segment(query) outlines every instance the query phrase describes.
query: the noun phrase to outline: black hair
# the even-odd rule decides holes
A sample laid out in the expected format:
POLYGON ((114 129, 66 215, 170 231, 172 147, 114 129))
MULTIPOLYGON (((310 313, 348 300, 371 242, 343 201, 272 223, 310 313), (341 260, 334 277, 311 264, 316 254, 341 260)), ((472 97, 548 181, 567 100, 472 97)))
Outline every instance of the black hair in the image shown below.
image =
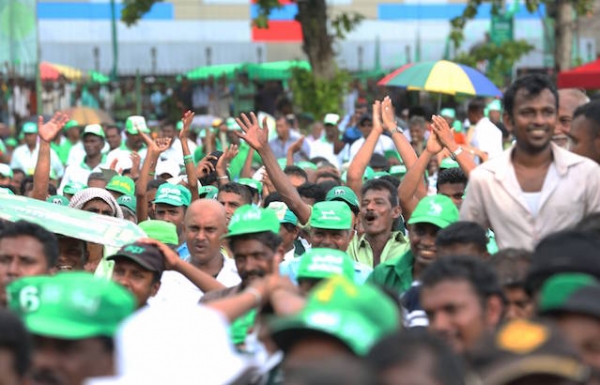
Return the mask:
POLYGON ((600 212, 596 212, 588 215, 581 220, 575 227, 576 230, 595 234, 596 236, 600 238, 600 212))
POLYGON ((479 113, 483 113, 486 107, 486 103, 484 99, 479 97, 471 100, 468 105, 468 112, 479 113))
POLYGON ((310 162, 316 165, 323 162, 324 163, 329 163, 329 162, 326 158, 319 156, 315 157, 312 158, 308 160, 310 161, 310 162))
POLYGON ((503 103, 504 111, 512 121, 513 116, 513 112, 516 94, 521 90, 525 90, 525 98, 531 98, 540 94, 543 90, 547 90, 551 91, 555 98, 555 108, 558 109, 559 97, 555 84, 547 75, 539 74, 529 74, 519 78, 512 82, 504 94, 503 103))
POLYGON ((18 194, 18 192, 14 187, 14 186, 7 184, 0 184, 0 188, 9 189, 14 194, 18 194))
POLYGON ((264 231, 266 232, 261 232, 248 234, 244 234, 236 236, 229 237, 229 246, 232 251, 235 249, 235 243, 238 241, 252 240, 256 240, 262 243, 274 252, 281 245, 282 239, 280 235, 269 231, 264 231))
POLYGON ((321 172, 317 174, 316 179, 317 180, 321 178, 330 179, 336 181, 336 185, 341 185, 342 183, 341 178, 336 174, 332 172, 321 172))
POLYGON ((102 345, 104 349, 107 353, 113 353, 114 351, 114 339, 110 337, 103 336, 99 336, 95 338, 99 339, 98 340, 102 345))
POLYGON ((574 112, 573 116, 573 120, 580 116, 582 116, 591 123, 590 126, 592 131, 591 133, 592 137, 596 137, 600 135, 600 101, 593 101, 578 107, 574 112))
POLYGON ((364 197, 367 192, 371 190, 384 191, 389 191, 389 200, 393 208, 399 205, 398 200, 397 191, 391 183, 387 181, 381 179, 376 179, 368 181, 367 183, 363 185, 360 195, 364 197))
POLYGON ((308 182, 296 188, 298 192, 301 197, 315 200, 315 203, 324 201, 326 197, 326 193, 320 185, 308 182))
POLYGON ((277 192, 273 192, 266 196, 263 202, 263 207, 268 207, 271 203, 276 202, 281 202, 283 201, 279 193, 277 192))
POLYGON ((448 256, 437 260, 428 266, 421 276, 422 286, 426 288, 430 288, 446 281, 468 281, 480 299, 484 306, 486 301, 489 297, 497 296, 503 299, 503 293, 496 274, 491 266, 478 258, 466 256, 448 256))
POLYGON ((175 130, 176 126, 176 123, 173 121, 169 119, 163 121, 160 126, 160 129, 162 129, 169 126, 174 128, 175 130))
POLYGON ((474 244, 481 252, 485 252, 487 248, 488 239, 486 234, 486 230, 478 224, 474 222, 464 221, 460 221, 455 223, 454 223, 445 228, 440 230, 437 234, 435 243, 437 247, 449 246, 457 244, 474 244))
POLYGON ((27 185, 29 184, 33 184, 33 176, 29 175, 31 176, 26 176, 21 182, 19 191, 20 195, 25 196, 27 191, 26 190, 27 185))
POLYGON ((308 180, 308 176, 305 170, 297 166, 293 165, 288 165, 283 169, 284 174, 289 175, 293 175, 297 176, 302 177, 306 180, 308 180))
POLYGON ((396 191, 400 185, 400 183, 401 183, 399 179, 391 175, 383 175, 383 176, 379 178, 379 180, 383 180, 388 182, 393 185, 396 191))
POLYGON ((109 130, 110 129, 116 129, 119 134, 121 134, 122 131, 118 126, 114 125, 106 125, 105 129, 104 127, 105 132, 109 130))
POLYGON ((402 332, 397 332, 382 339, 372 348, 367 357, 367 361, 377 373, 381 373, 391 368, 400 366, 409 367, 426 355, 432 358, 429 370, 438 383, 446 385, 460 385, 464 384, 465 373, 464 364, 448 345, 438 337, 420 328, 413 328, 402 332))
POLYGON ((92 174, 91 172, 88 178, 88 185, 91 180, 99 180, 107 182, 103 174, 99 172, 93 172, 92 174))
POLYGON ((30 336, 21 320, 13 313, 5 309, 0 309, 0 350, 7 350, 13 358, 13 368, 19 378, 24 378, 29 369, 31 364, 32 344, 30 336))
MULTIPOLYGON (((342 354, 323 360, 314 360, 306 361, 300 364, 291 366, 285 370, 285 383, 296 385, 316 385, 333 384, 358 385, 380 385, 376 373, 360 358, 342 354)), ((307 331, 303 331, 301 336, 313 336, 319 339, 335 338, 320 332, 307 331)))
POLYGON ((524 287, 526 278, 531 261, 532 252, 524 249, 508 248, 499 251, 490 258, 488 262, 495 270, 501 285, 505 287, 524 287))
POLYGON ((443 169, 439 171, 437 181, 436 188, 439 189, 439 186, 446 184, 462 184, 466 185, 468 180, 467 176, 461 168, 453 168, 443 169))
POLYGON ((319 183, 318 184, 323 190, 325 193, 326 194, 332 189, 343 184, 340 182, 339 184, 336 182, 332 180, 327 180, 319 183))
POLYGON ((23 236, 29 236, 39 241, 43 245, 44 253, 48 265, 48 269, 55 266, 57 260, 59 255, 59 249, 57 239, 55 235, 39 225, 28 221, 20 220, 6 226, 0 235, 0 240, 7 238, 15 238, 23 236))
POLYGON ((153 179, 148 182, 146 191, 148 192, 149 191, 154 189, 158 189, 161 185, 167 183, 167 181, 162 179, 153 179))
POLYGON ((25 173, 22 169, 16 168, 11 170, 13 171, 13 177, 14 179, 14 174, 20 174, 18 173, 25 175, 25 173))
POLYGON ((282 225, 288 232, 292 232, 296 230, 298 228, 297 225, 296 225, 289 223, 281 223, 281 227, 282 225))
POLYGON ((53 184, 49 184, 47 189, 48 195, 56 195, 57 193, 57 188, 53 184))
POLYGON ((235 182, 231 182, 226 184, 219 187, 219 193, 223 192, 235 194, 241 196, 245 204, 252 204, 252 193, 251 189, 247 186, 235 182))

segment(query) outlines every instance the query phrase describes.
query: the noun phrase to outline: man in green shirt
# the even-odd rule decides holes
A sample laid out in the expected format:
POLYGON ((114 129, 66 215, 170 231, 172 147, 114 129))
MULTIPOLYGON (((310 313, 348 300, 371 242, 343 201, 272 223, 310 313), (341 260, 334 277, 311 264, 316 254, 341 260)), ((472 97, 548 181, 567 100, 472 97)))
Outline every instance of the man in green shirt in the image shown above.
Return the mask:
POLYGON ((417 280, 424 269, 437 259, 436 239, 438 231, 459 220, 459 214, 458 210, 450 198, 442 195, 436 195, 423 198, 416 207, 408 223, 410 247, 404 254, 383 262, 375 268, 368 281, 388 288, 400 294, 409 289, 413 280, 417 280))
POLYGON ((363 186, 361 195, 360 220, 365 232, 361 237, 354 237, 348 249, 348 254, 357 261, 374 268, 381 263, 393 258, 403 256, 409 248, 407 239, 400 231, 392 232, 394 223, 400 218, 401 212, 396 191, 393 185, 387 181, 380 179, 376 179, 368 182, 363 186))

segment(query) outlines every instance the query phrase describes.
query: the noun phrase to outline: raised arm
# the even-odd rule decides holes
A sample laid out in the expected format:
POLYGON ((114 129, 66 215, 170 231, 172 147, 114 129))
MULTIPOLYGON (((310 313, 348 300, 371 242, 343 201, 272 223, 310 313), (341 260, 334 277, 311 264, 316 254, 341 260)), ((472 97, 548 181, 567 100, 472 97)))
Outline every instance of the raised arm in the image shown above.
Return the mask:
POLYGON ((397 129, 397 125, 395 117, 394 108, 390 97, 386 96, 382 103, 382 118, 384 127, 390 135, 404 164, 408 169, 416 163, 417 159, 417 155, 412 146, 408 141, 402 132, 397 129))
POLYGON ((235 134, 245 141, 259 153, 268 174, 275 187, 290 210, 295 213, 301 223, 305 224, 309 221, 311 213, 311 207, 302 200, 295 187, 289 182, 287 177, 281 169, 271 149, 268 145, 268 129, 266 119, 264 119, 261 128, 254 113, 250 113, 250 119, 244 114, 236 120, 242 129, 243 134, 236 131, 235 134))
POLYGON ((194 113, 190 111, 187 111, 182 118, 183 126, 179 134, 179 138, 181 143, 183 154, 183 159, 186 171, 188 182, 188 186, 187 186, 191 193, 191 200, 192 202, 199 199, 198 190, 198 180, 195 168, 193 156, 190 151, 188 141, 190 127, 194 117, 194 113))
POLYGON ((360 201, 363 175, 370 161, 380 136, 383 132, 383 127, 381 123, 381 101, 375 101, 373 105, 373 127, 370 133, 354 158, 351 162, 347 174, 347 186, 351 188, 356 194, 360 201))
POLYGON ((303 136, 302 136, 292 144, 288 149, 286 159, 286 165, 291 166, 289 165, 294 165, 294 155, 302 149, 305 137, 303 136))
POLYGON ((51 154, 50 143, 56 136, 69 119, 64 113, 57 112, 50 121, 44 124, 42 115, 38 119, 38 133, 40 140, 38 157, 33 178, 33 189, 31 193, 32 198, 45 201, 48 194, 48 190, 51 161, 51 154))
MULTIPOLYGON (((434 116, 432 118, 433 123, 432 127, 441 144, 452 154, 459 150, 460 146, 455 142, 453 133, 445 119, 440 116, 434 116)), ((476 165, 468 150, 466 148, 456 156, 456 160, 468 178, 470 173, 476 166, 476 165)))
POLYGON ((146 220, 148 217, 148 206, 146 201, 147 189, 148 183, 150 179, 154 179, 156 166, 161 153, 168 149, 171 141, 171 138, 159 138, 154 141, 145 133, 139 129, 139 131, 147 147, 147 154, 140 172, 140 176, 136 182, 136 197, 137 201, 136 210, 137 217, 139 222, 146 220))
POLYGON ((253 173, 252 172, 252 165, 254 153, 255 152, 254 148, 250 147, 247 154, 242 170, 240 176, 242 178, 252 178, 253 173))
POLYGON ((220 187, 230 182, 229 177, 227 173, 227 170, 232 160, 239 152, 238 146, 231 144, 225 151, 221 156, 217 162, 216 167, 216 171, 218 178, 218 183, 220 187))

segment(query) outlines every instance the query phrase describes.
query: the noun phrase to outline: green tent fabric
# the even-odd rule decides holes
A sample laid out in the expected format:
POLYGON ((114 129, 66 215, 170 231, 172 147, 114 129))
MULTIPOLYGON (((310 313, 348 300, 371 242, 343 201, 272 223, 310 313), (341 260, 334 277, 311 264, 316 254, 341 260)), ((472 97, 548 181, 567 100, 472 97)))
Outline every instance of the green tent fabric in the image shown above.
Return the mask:
POLYGON ((246 69, 251 79, 266 80, 287 80, 291 78, 291 70, 296 67, 308 70, 312 70, 308 61, 297 61, 291 60, 289 61, 282 61, 257 64, 247 64, 246 69))
POLYGON ((189 79, 193 80, 204 79, 211 77, 220 77, 225 76, 229 78, 232 78, 236 72, 242 70, 245 66, 242 64, 224 64, 222 65, 204 66, 191 70, 184 75, 189 79))

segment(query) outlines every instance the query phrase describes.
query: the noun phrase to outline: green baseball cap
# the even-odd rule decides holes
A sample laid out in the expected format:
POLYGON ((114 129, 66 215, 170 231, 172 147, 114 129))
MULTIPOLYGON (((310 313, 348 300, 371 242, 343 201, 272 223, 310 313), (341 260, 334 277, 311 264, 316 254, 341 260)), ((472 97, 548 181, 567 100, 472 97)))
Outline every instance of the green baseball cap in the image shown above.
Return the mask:
POLYGON ((302 255, 298 266, 297 279, 325 279, 340 275, 354 282, 354 263, 351 257, 343 251, 325 248, 314 248, 302 255))
POLYGON ((593 276, 581 273, 565 273, 558 274, 547 279, 544 283, 541 289, 538 305, 538 312, 543 313, 550 312, 562 309, 574 293, 581 289, 592 286, 598 287, 600 284, 593 276))
POLYGON ((173 245, 177 246, 179 243, 177 229, 175 225, 169 222, 164 221, 160 220, 147 220, 137 224, 146 234, 149 238, 157 240, 168 245, 173 245))
POLYGON ((82 190, 86 188, 86 186, 82 184, 73 182, 69 182, 71 183, 67 183, 63 189, 63 194, 66 194, 73 195, 82 190))
POLYGON ((117 203, 118 205, 126 208, 134 213, 136 213, 137 206, 137 200, 135 196, 127 195, 123 195, 117 199, 117 203))
POLYGON ((97 277, 89 273, 81 272, 58 273, 54 276, 35 276, 23 278, 13 282, 6 288, 9 308, 22 318, 29 331, 33 334, 62 339, 82 339, 102 336, 113 337, 118 327, 123 320, 134 312, 136 302, 133 296, 122 286, 112 281, 97 277))
POLYGON ((309 224, 313 228, 339 230, 350 230, 352 227, 352 214, 351 210, 347 204, 341 201, 327 201, 316 203, 312 208, 309 224))
POLYGON ((115 253, 107 257, 107 260, 115 260, 119 258, 125 258, 135 262, 144 268, 151 271, 157 272, 161 274, 165 269, 165 258, 160 250, 156 246, 140 242, 134 242, 124 246, 115 253))
POLYGON ((280 223, 274 210, 266 209, 251 205, 245 205, 238 208, 234 213, 229 223, 228 229, 228 233, 221 238, 227 238, 240 235, 259 233, 269 231, 276 234, 279 234, 280 223))
POLYGON ((259 194, 262 194, 263 186, 261 182, 251 178, 239 178, 238 183, 249 187, 253 189, 258 191, 259 194))
POLYGON ((38 132, 38 127, 36 123, 32 122, 25 122, 22 127, 21 133, 24 134, 37 134, 38 132))
POLYGON ((440 116, 444 117, 448 117, 454 119, 456 118, 456 112, 454 109, 450 108, 445 108, 441 110, 440 115, 440 116))
POLYGON ((326 114, 323 120, 323 124, 328 125, 334 125, 334 126, 338 124, 340 120, 340 116, 336 114, 332 113, 327 113, 329 114, 326 114))
POLYGON ((17 139, 13 138, 14 137, 10 137, 5 140, 5 142, 6 146, 15 147, 19 144, 18 143, 17 139))
POLYGON ((445 169, 455 168, 459 168, 460 167, 457 161, 454 160, 450 158, 444 158, 440 164, 439 168, 442 170, 445 169))
POLYGON ((393 176, 397 176, 401 177, 405 175, 407 173, 407 169, 405 165, 395 165, 391 167, 390 166, 389 174, 393 176))
POLYGON ((46 201, 47 202, 58 205, 64 206, 68 206, 69 204, 69 199, 66 198, 66 197, 59 195, 54 195, 47 198, 46 201))
POLYGON ((303 169, 317 170, 318 169, 317 165, 311 162, 307 161, 302 161, 298 163, 297 166, 303 169))
POLYGON ((63 130, 65 132, 71 129, 72 128, 76 128, 80 126, 78 122, 75 120, 70 120, 64 125, 63 130))
POLYGON ((199 198, 204 199, 217 199, 218 192, 218 188, 215 188, 217 187, 210 185, 206 185, 208 186, 203 186, 199 188, 199 198))
POLYGON ((326 201, 342 201, 348 204, 353 212, 356 214, 359 212, 360 205, 357 196, 352 189, 346 186, 338 186, 333 188, 327 193, 326 197, 326 201))
POLYGON ((390 174, 388 172, 384 171, 374 172, 372 179, 378 179, 385 176, 389 176, 390 174))
POLYGON ((105 188, 107 190, 112 191, 126 195, 134 196, 135 191, 135 185, 134 180, 126 176, 116 175, 108 183, 105 188))
POLYGON ((417 205, 410 219, 407 224, 430 223, 442 228, 444 228, 459 220, 459 212, 456 206, 451 199, 443 195, 439 195, 427 196, 421 199, 417 205))
POLYGON ((0 163, 0 176, 11 178, 13 178, 13 171, 10 166, 10 165, 4 163, 0 163))
POLYGON ((363 175, 363 180, 369 180, 373 179, 375 172, 370 166, 367 166, 363 175))
POLYGON ((103 139, 105 139, 105 133, 101 125, 97 124, 92 124, 85 126, 82 136, 83 137, 84 137, 89 134, 97 136, 103 139))
POLYGON ((134 135, 139 134, 139 130, 145 133, 149 133, 150 131, 148 128, 145 118, 142 116, 131 116, 127 118, 125 125, 125 129, 128 134, 134 135))
POLYGON ((178 121, 176 125, 176 129, 177 131, 181 131, 183 128, 183 123, 182 121, 178 121))
POLYGON ((177 185, 168 183, 166 183, 159 186, 156 195, 154 202, 156 204, 164 204, 172 206, 179 207, 183 206, 188 207, 191 203, 191 194, 189 190, 185 187, 181 185, 177 185))
POLYGON ((287 223, 296 226, 298 225, 298 219, 296 215, 292 212, 284 202, 272 202, 267 208, 273 210, 276 214, 278 219, 281 224, 287 223))
POLYGON ((363 356, 367 354, 373 345, 385 336, 399 330, 401 322, 400 316, 396 306, 390 299, 379 290, 369 284, 358 286, 351 280, 342 276, 336 276, 319 284, 309 295, 306 305, 302 311, 295 315, 278 319, 271 323, 270 328, 275 342, 285 353, 297 341, 302 340, 306 331, 310 331, 324 333, 337 339, 346 345, 358 356, 363 356))
POLYGON ((490 111, 502 111, 502 103, 499 99, 495 99, 487 105, 487 110, 490 111))
POLYGON ((241 131, 241 127, 238 124, 235 119, 230 117, 226 119, 226 124, 228 132, 229 131, 241 131))

